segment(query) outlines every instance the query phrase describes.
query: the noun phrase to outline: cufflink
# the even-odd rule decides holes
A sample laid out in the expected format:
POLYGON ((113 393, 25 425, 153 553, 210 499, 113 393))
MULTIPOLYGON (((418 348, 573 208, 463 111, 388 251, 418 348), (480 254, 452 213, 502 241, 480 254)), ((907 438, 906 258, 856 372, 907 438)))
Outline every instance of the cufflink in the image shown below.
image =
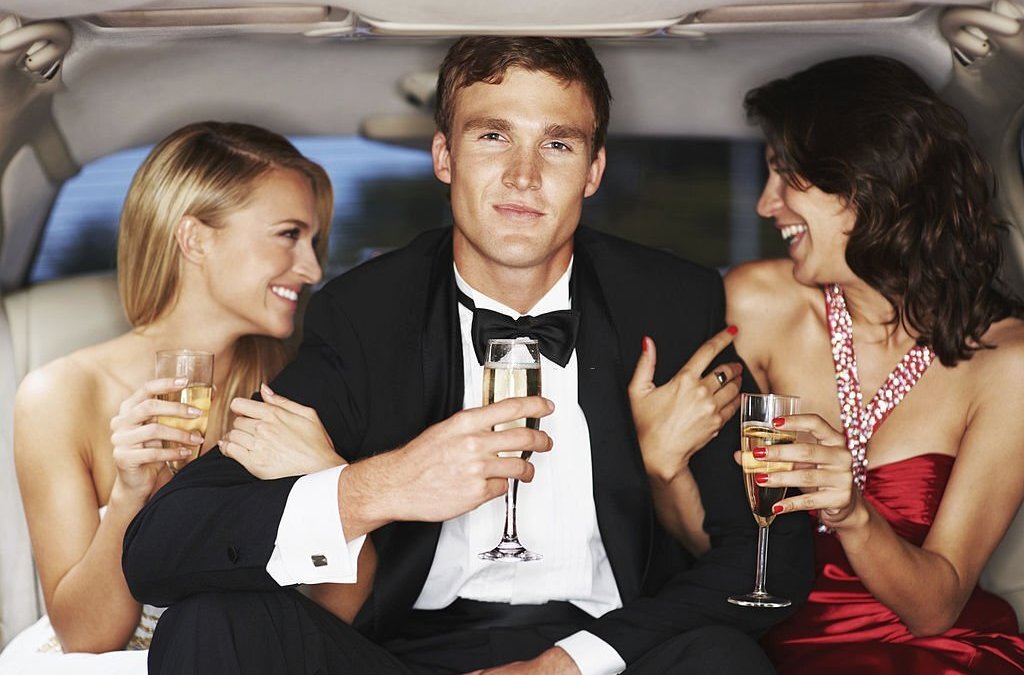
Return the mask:
POLYGON ((328 561, 326 556, 321 554, 311 555, 311 560, 314 567, 323 567, 328 565, 328 561))

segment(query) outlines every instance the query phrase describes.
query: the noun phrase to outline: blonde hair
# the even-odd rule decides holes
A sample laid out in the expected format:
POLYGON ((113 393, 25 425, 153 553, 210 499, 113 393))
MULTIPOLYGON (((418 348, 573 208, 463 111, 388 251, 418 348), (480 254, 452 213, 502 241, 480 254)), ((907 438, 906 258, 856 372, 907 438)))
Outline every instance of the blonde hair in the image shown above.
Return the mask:
MULTIPOLYGON (((158 143, 136 172, 126 198, 120 219, 118 249, 118 280, 120 296, 129 322, 136 327, 149 325, 175 307, 180 288, 180 252, 174 233, 183 216, 190 215, 215 228, 230 214, 246 206, 260 178, 274 169, 290 169, 308 178, 314 195, 319 237, 316 248, 319 261, 324 260, 333 208, 333 191, 324 168, 303 156, 285 137, 256 126, 239 123, 201 122, 184 126, 158 143)), ((236 396, 249 396, 262 382, 273 377, 291 356, 283 341, 269 336, 251 335, 240 338, 235 346, 232 366, 223 391, 219 392, 211 414, 225 430, 230 422, 227 405, 236 396)))

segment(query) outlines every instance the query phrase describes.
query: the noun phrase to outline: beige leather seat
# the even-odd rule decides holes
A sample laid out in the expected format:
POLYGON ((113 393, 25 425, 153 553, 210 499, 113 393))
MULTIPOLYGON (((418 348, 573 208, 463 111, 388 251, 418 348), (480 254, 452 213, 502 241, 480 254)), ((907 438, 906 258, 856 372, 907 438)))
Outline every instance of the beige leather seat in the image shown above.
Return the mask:
POLYGON ((0 464, 0 647, 44 612, 31 555, 31 549, 14 471, 12 447, 13 398, 17 385, 27 372, 60 356, 116 336, 129 328, 121 307, 114 275, 109 273, 70 278, 34 286, 4 297, 0 319, 0 464))

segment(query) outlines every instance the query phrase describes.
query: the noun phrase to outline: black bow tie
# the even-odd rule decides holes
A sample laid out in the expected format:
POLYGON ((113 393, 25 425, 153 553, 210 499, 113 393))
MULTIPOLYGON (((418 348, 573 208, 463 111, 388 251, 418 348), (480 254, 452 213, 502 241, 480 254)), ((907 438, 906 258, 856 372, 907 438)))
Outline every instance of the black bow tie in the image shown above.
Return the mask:
POLYGON ((554 311, 536 316, 524 315, 517 319, 495 311, 476 307, 471 299, 459 289, 458 294, 459 302, 474 312, 471 333, 478 362, 482 365, 485 361, 487 341, 491 339, 504 338, 529 337, 537 340, 539 350, 543 356, 562 367, 566 366, 573 352, 579 324, 579 311, 574 309, 554 311))

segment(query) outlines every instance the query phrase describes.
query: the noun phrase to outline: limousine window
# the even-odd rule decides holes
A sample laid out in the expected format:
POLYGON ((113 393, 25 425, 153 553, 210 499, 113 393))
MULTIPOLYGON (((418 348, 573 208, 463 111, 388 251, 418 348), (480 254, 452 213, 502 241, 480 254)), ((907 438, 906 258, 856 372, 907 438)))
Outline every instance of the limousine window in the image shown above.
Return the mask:
MULTIPOLYGON (((612 138, 608 145, 609 166, 598 194, 585 202, 583 221, 592 227, 666 250, 718 269, 759 257, 777 257, 785 254, 781 239, 757 217, 754 208, 764 177, 762 145, 757 141, 673 138, 612 138)), ((404 244, 418 232, 451 222, 445 187, 433 176, 429 152, 351 137, 300 137, 291 139, 303 153, 322 164, 330 175, 336 192, 326 280, 380 253, 404 244)), ((150 146, 121 151, 90 163, 64 185, 54 205, 29 276, 32 283, 84 273, 115 269, 117 218, 131 178, 150 146)))

